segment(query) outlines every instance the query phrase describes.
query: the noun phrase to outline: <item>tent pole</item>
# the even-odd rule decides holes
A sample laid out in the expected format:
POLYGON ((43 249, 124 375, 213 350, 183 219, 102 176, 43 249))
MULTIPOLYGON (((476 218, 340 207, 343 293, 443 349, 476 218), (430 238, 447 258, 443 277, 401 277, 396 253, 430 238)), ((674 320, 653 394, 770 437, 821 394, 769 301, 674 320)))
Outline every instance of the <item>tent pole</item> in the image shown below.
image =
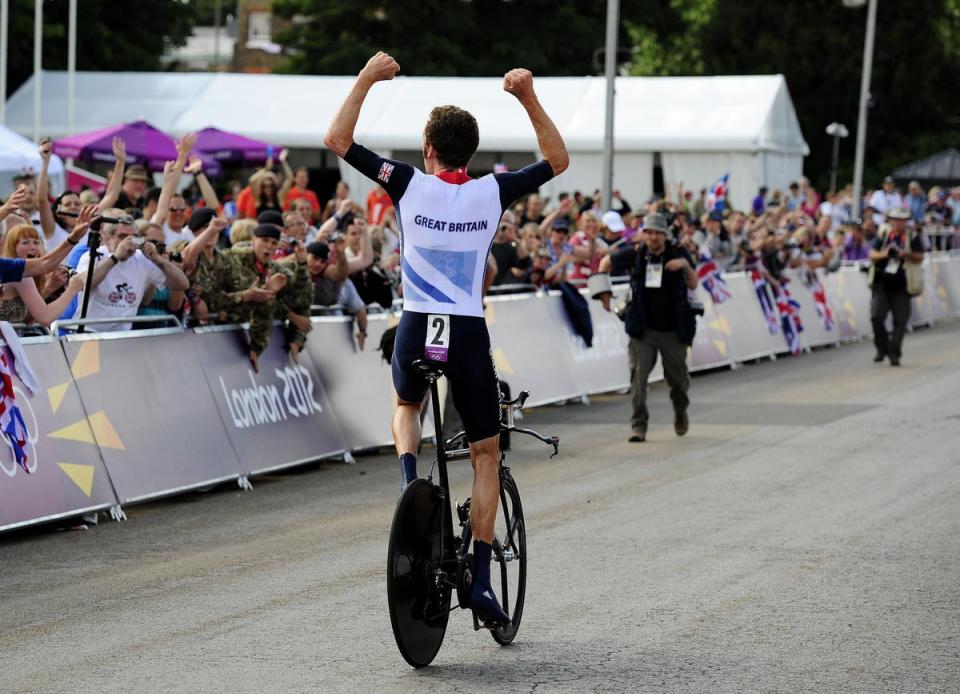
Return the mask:
POLYGON ((9 0, 0 0, 0 125, 5 125, 7 67, 8 35, 9 0))
POLYGON ((853 188, 853 205, 852 214, 855 219, 860 218, 862 213, 862 206, 864 163, 868 114, 868 105, 874 47, 874 43, 876 23, 877 0, 869 0, 863 60, 858 122, 857 130, 853 188))
POLYGON ((619 15, 619 0, 607 0, 606 40, 605 57, 606 96, 603 159, 602 209, 605 211, 611 209, 613 179, 614 118, 618 23, 619 15))
POLYGON ((75 128, 75 105, 76 47, 77 11, 77 0, 69 0, 68 34, 68 57, 67 114, 67 135, 73 135, 75 128))
POLYGON ((35 0, 34 55, 34 108, 33 141, 38 142, 40 138, 41 120, 42 64, 42 33, 43 11, 42 0, 35 0))

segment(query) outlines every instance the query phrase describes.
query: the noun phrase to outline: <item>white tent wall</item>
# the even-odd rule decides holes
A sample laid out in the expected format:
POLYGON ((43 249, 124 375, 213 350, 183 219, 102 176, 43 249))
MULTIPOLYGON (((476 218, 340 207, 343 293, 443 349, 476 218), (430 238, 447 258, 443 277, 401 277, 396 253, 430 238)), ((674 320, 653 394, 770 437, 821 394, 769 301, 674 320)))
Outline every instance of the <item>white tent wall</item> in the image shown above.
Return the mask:
MULTIPOLYGON (((614 189, 620 190, 632 207, 637 208, 653 192, 653 176, 654 154, 646 152, 617 152, 614 157, 614 189)), ((558 193, 562 191, 571 192, 578 190, 588 197, 602 184, 603 158, 602 153, 570 151, 570 165, 567 171, 549 182, 540 191, 555 200, 558 193)))
POLYGON ((730 174, 728 183, 731 203, 735 209, 748 209, 761 183, 762 169, 762 157, 761 153, 739 152, 663 152, 661 158, 665 185, 671 191, 675 191, 681 182, 685 190, 693 191, 695 199, 702 187, 708 190, 725 172, 730 174))
MULTIPOLYGON (((33 142, 5 127, 0 126, 0 197, 5 198, 13 191, 13 176, 29 170, 38 175, 42 164, 38 151, 38 147, 33 142)), ((48 177, 51 194, 57 195, 64 190, 65 184, 63 161, 57 156, 52 154, 48 170, 48 177)))

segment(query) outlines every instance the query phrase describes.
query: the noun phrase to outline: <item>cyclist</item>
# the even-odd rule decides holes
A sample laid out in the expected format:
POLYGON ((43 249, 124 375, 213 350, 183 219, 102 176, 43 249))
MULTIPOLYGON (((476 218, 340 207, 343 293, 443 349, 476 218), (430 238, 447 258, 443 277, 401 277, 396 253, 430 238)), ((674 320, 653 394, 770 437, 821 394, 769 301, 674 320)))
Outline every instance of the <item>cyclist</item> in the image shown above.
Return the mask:
POLYGON ((531 120, 544 160, 515 172, 488 175, 472 180, 466 170, 479 144, 478 124, 471 114, 452 105, 433 108, 425 127, 423 141, 424 172, 402 162, 383 158, 354 142, 354 131, 364 99, 375 82, 393 79, 400 69, 395 59, 381 51, 368 60, 329 127, 324 142, 329 149, 386 190, 394 204, 401 229, 403 312, 396 336, 392 373, 397 396, 393 432, 400 461, 402 486, 416 479, 416 452, 421 438, 420 413, 429 385, 412 367, 412 362, 425 356, 442 363, 470 445, 474 476, 471 507, 471 527, 474 538, 474 577, 470 606, 484 622, 502 625, 509 622, 490 585, 491 544, 499 497, 500 392, 482 307, 482 289, 488 254, 503 211, 516 199, 531 193, 568 167, 568 156, 563 140, 535 94, 531 72, 517 68, 504 75, 503 89, 517 98, 531 120))

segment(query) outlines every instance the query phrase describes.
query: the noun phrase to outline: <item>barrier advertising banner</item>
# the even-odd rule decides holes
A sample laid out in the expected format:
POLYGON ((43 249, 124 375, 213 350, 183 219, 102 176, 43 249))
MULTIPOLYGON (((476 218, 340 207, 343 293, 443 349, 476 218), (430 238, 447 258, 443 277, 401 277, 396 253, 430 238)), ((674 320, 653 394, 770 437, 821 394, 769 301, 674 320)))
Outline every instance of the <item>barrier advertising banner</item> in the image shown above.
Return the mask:
MULTIPOLYGON (((570 357, 574 365, 579 392, 590 394, 614 391, 629 387, 630 379, 628 350, 629 338, 625 332, 624 324, 613 311, 605 311, 601 303, 587 297, 594 332, 592 347, 588 348, 583 341, 564 323, 570 349, 570 357)), ((616 287, 611 302, 612 309, 623 301, 629 292, 625 287, 616 287)), ((651 380, 663 378, 659 368, 656 374, 651 374, 651 380)), ((562 311, 562 299, 555 297, 562 311)))
POLYGON ((102 339, 93 334, 70 336, 62 345, 75 374, 80 370, 85 376, 76 380, 84 406, 91 416, 96 440, 121 502, 128 503, 240 477, 243 473, 206 384, 191 334, 180 332, 146 335, 146 331, 135 331, 102 339))
POLYGON ((94 432, 102 433, 109 426, 113 409, 84 411, 73 377, 81 381, 95 377, 98 365, 87 360, 77 363, 72 377, 59 342, 45 340, 23 345, 41 387, 34 395, 14 376, 15 399, 28 433, 25 468, 17 463, 9 443, 0 444, 0 531, 25 525, 111 507, 118 503, 95 441, 94 432))
POLYGON ((691 371, 727 366, 734 362, 732 348, 730 342, 731 328, 729 323, 721 312, 723 307, 729 300, 718 307, 713 302, 709 293, 698 285, 694 298, 704 306, 704 316, 697 316, 697 329, 688 362, 691 371))
POLYGON ((292 361, 285 347, 283 330, 274 328, 268 348, 259 358, 259 373, 255 373, 248 359, 247 345, 239 330, 213 331, 199 330, 191 336, 214 401, 243 470, 252 475, 343 453, 347 445, 323 385, 307 350, 301 353, 298 364, 292 361))
POLYGON ((510 384, 514 393, 526 389, 530 394, 530 406, 578 397, 585 392, 578 382, 570 353, 567 322, 559 296, 537 295, 490 297, 486 300, 486 320, 490 334, 494 360, 500 378, 510 384))
MULTIPOLYGON (((364 351, 359 350, 353 336, 353 320, 347 317, 313 318, 314 328, 307 341, 307 349, 330 401, 336 403, 337 419, 349 449, 354 450, 392 444, 393 437, 391 427, 394 409, 394 394, 390 364, 386 362, 378 348, 384 332, 394 321, 386 314, 370 314, 368 318, 367 337, 364 351)), ((429 429, 432 436, 433 425, 430 419, 429 429)))
POLYGON ((734 273, 725 276, 727 287, 733 296, 721 305, 719 312, 726 325, 729 342, 732 346, 735 360, 744 361, 768 356, 787 349, 778 324, 775 334, 770 332, 751 279, 743 273, 734 273))

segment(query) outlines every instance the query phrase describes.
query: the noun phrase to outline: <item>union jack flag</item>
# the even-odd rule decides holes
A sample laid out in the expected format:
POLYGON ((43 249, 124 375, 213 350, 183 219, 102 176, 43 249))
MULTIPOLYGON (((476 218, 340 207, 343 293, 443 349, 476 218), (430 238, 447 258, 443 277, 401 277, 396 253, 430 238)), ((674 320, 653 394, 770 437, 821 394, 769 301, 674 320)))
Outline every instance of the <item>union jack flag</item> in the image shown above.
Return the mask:
POLYGON ((27 443, 29 436, 24 420, 16 403, 11 372, 5 355, 0 354, 0 430, 10 443, 16 462, 29 475, 31 471, 28 466, 27 443))
POLYGON ((768 284, 762 273, 759 269, 751 269, 750 272, 752 281, 763 313, 766 320, 770 335, 778 334, 780 321, 778 313, 771 299, 768 289, 768 284))
POLYGON ((388 183, 392 174, 394 169, 394 165, 384 162, 381 167, 377 177, 379 180, 385 183, 388 183))
POLYGON ((707 200, 707 206, 708 210, 712 210, 716 209, 721 211, 725 209, 725 202, 728 186, 729 173, 724 173, 711 187, 707 200))
POLYGON ((720 268, 712 258, 708 248, 701 248, 699 256, 699 264, 697 268, 697 273, 700 283, 710 295, 714 304, 720 304, 731 298, 732 296, 721 273, 720 268))
POLYGON ((792 296, 789 291, 785 278, 779 283, 779 288, 775 288, 776 301, 784 336, 791 354, 795 355, 802 354, 803 348, 800 339, 800 334, 804 329, 799 315, 800 305, 792 296))
POLYGON ((814 270, 806 270, 802 276, 804 284, 810 291, 812 295, 817 313, 821 319, 826 330, 832 331, 834 327, 834 317, 828 303, 824 287, 818 276, 814 270))

